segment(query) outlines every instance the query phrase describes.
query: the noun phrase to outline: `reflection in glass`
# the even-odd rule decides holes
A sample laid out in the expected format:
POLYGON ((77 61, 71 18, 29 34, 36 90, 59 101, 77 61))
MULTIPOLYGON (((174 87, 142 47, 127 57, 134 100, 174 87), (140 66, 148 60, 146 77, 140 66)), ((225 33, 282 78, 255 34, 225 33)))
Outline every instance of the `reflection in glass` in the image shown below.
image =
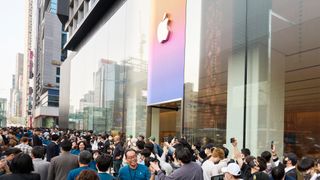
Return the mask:
POLYGON ((94 33, 77 53, 71 61, 70 86, 70 97, 69 120, 76 129, 92 130, 97 133, 114 133, 124 132, 132 135, 145 134, 146 120, 146 102, 147 66, 145 50, 146 46, 145 37, 147 33, 147 26, 142 26, 135 24, 129 28, 124 28, 133 22, 148 22, 148 18, 149 8, 144 8, 149 4, 145 0, 138 3, 127 2, 104 24, 94 33))

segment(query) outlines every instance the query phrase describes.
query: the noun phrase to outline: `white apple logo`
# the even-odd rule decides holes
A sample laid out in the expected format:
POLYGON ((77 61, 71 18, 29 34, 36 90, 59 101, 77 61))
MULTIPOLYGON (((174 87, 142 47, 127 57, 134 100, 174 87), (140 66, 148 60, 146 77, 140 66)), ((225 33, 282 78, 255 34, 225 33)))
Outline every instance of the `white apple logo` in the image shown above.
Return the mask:
POLYGON ((165 12, 161 22, 159 24, 157 30, 157 38, 159 43, 163 43, 167 41, 170 33, 169 26, 168 28, 169 24, 170 20, 169 20, 167 12, 166 14, 165 12))

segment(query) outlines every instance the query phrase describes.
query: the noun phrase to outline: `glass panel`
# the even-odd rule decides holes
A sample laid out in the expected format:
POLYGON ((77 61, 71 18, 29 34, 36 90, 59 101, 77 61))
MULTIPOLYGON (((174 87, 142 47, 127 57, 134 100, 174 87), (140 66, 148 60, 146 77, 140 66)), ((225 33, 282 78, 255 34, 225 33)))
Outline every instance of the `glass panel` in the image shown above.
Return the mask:
POLYGON ((315 156, 320 154, 320 134, 318 130, 320 126, 318 122, 320 115, 320 55, 319 51, 320 43, 320 38, 318 34, 320 27, 320 2, 316 0, 304 1, 306 0, 286 0, 282 1, 272 0, 248 0, 248 80, 247 129, 248 133, 247 140, 249 147, 255 149, 254 152, 259 153, 270 147, 270 142, 274 140, 279 152, 293 152, 300 156, 311 155, 315 156))
MULTIPOLYGON (((228 122, 228 127, 234 131, 233 126, 237 124, 242 124, 242 117, 240 116, 243 108, 243 103, 238 104, 237 101, 240 98, 239 102, 243 102, 243 79, 245 40, 244 42, 245 22, 245 0, 238 1, 208 0, 198 1, 187 1, 187 25, 185 73, 184 126, 184 134, 194 142, 204 140, 201 142, 210 141, 214 141, 217 146, 226 143, 227 111, 227 98, 228 100, 228 112, 230 104, 230 110, 229 119, 235 120, 228 122), (240 108, 240 114, 235 115, 240 108), (229 97, 232 102, 229 104, 229 97), (228 94, 229 91, 234 93, 228 94), (238 118, 230 118, 234 116, 238 118)), ((242 125, 238 126, 239 131, 230 133, 230 136, 234 136, 234 133, 241 133, 237 137, 241 138, 241 134, 242 125)))
POLYGON ((148 24, 142 26, 142 22, 148 22, 148 17, 149 9, 147 1, 139 1, 139 3, 127 2, 98 30, 91 36, 86 44, 82 47, 71 61, 70 106, 70 111, 69 120, 75 122, 78 129, 89 129, 99 132, 112 131, 113 133, 122 132, 134 135, 141 134, 145 134, 146 124, 146 114, 147 68, 146 40, 148 24))

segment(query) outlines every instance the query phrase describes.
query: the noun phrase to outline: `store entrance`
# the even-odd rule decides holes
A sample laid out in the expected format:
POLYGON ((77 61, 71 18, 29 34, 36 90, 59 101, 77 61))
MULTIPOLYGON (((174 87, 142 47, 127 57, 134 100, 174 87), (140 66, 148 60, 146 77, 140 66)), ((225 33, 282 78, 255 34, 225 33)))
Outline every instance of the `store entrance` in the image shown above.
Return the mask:
POLYGON ((166 139, 171 136, 172 137, 179 137, 181 132, 181 101, 174 101, 176 102, 165 103, 151 106, 151 132, 150 134, 156 138, 156 143, 161 143, 166 139))

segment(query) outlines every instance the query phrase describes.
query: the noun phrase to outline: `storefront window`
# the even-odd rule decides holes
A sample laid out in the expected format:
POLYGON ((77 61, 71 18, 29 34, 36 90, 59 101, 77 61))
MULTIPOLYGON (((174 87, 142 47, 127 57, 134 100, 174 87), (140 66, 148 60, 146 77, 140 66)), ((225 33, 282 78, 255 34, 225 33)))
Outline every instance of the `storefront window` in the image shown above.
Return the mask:
POLYGON ((247 146, 257 150, 253 151, 258 154, 265 150, 269 149, 271 141, 275 141, 275 143, 279 152, 294 152, 300 157, 307 155, 319 155, 320 149, 320 134, 318 130, 320 126, 317 122, 320 118, 320 64, 319 57, 320 37, 318 33, 320 29, 320 12, 318 9, 320 2, 315 0, 308 1, 304 0, 281 1, 273 0, 249 0, 248 3, 247 39, 248 43, 248 61, 247 112, 246 120, 247 124, 246 128, 247 134, 247 146))
POLYGON ((93 130, 96 132, 110 132, 114 133, 121 132, 125 132, 129 135, 145 134, 146 120, 147 113, 146 108, 147 70, 147 43, 146 38, 148 35, 149 10, 148 1, 139 1, 139 3, 127 2, 120 7, 115 14, 90 36, 89 39, 71 60, 70 89, 70 99, 69 120, 76 124, 76 128, 82 129, 93 130))
MULTIPOLYGON (((187 8, 186 52, 185 63, 185 86, 184 109, 184 133, 193 143, 202 142, 202 144, 209 142, 213 142, 217 145, 221 145, 226 143, 227 118, 239 118, 237 122, 228 124, 228 128, 232 129, 242 122, 242 118, 241 113, 236 116, 237 109, 242 109, 243 93, 243 85, 244 53, 240 52, 244 50, 245 43, 245 39, 243 35, 245 30, 245 1, 204 0, 202 1, 187 1, 187 8), (233 113, 227 114, 228 108, 233 109, 233 113)), ((237 132, 241 136, 241 130, 233 129, 235 137, 237 132)))

